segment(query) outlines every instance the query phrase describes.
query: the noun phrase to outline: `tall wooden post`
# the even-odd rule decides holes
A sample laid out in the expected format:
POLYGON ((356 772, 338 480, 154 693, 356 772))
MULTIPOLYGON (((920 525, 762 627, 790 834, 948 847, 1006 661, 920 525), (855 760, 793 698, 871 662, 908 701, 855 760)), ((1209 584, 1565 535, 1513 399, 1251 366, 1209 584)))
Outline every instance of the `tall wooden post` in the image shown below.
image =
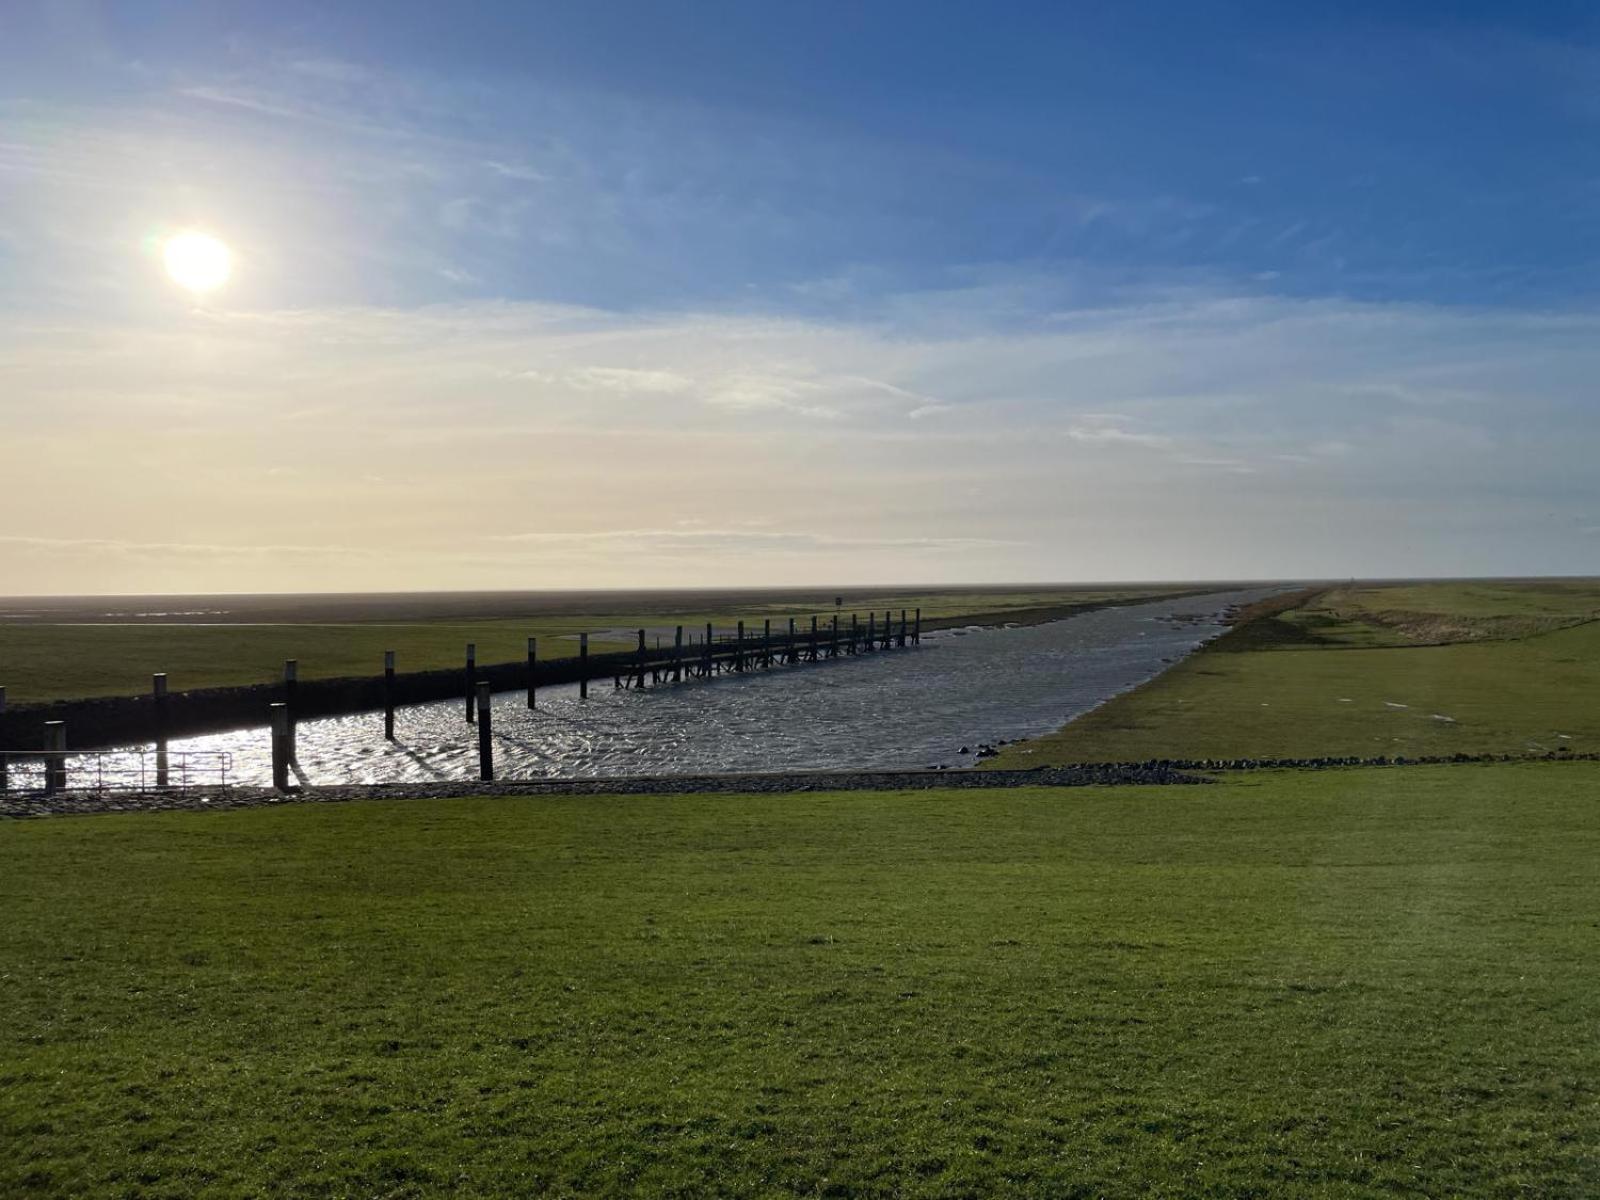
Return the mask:
POLYGON ((714 673, 715 667, 713 641, 713 626, 711 622, 707 622, 705 628, 705 639, 703 651, 704 661, 704 676, 710 678, 714 673))
POLYGON ((4 794, 8 789, 8 765, 5 722, 6 702, 6 687, 0 684, 0 794, 4 794))
POLYGON ((291 761, 297 760, 298 662, 294 659, 288 659, 284 666, 284 701, 288 724, 288 733, 287 750, 291 761))
POLYGON ((675 633, 673 679, 674 683, 682 683, 683 673, 684 628, 681 624, 676 626, 675 633))
POLYGON ((637 649, 635 669, 636 681, 636 686, 642 690, 645 685, 645 677, 647 654, 645 630, 641 628, 637 632, 637 649))
POLYGON ((493 750, 492 741, 492 712, 491 683, 486 680, 477 683, 476 687, 479 765, 480 769, 480 780, 487 782, 494 780, 493 750))
POLYGON ((745 631, 745 622, 741 619, 737 622, 736 643, 734 662, 736 671, 743 672, 745 668, 744 653, 745 631))
POLYGON ((887 649, 891 648, 893 644, 892 615, 891 611, 886 610, 883 628, 883 648, 887 649))
POLYGON ((468 724, 475 722, 477 674, 476 663, 476 643, 467 643, 466 648, 465 677, 465 718, 468 724))
POLYGON ((796 637, 795 624, 795 619, 791 616, 788 620, 787 642, 785 656, 785 665, 792 665, 796 660, 796 654, 795 641, 796 637))
POLYGON ((869 616, 866 634, 865 647, 868 651, 876 650, 875 612, 869 612, 869 616))
POLYGON ((152 676, 152 697, 155 731, 156 775, 156 787, 166 788, 170 782, 169 761, 169 717, 168 678, 165 673, 157 673, 152 676))
POLYGON ((851 615, 850 630, 848 640, 848 653, 853 656, 858 653, 858 638, 859 634, 857 614, 853 613, 851 615))
POLYGON ((271 723, 270 728, 272 771, 272 787, 280 792, 288 790, 290 755, 290 736, 291 722, 287 704, 275 703, 269 707, 271 723))
POLYGON ((837 612, 831 616, 830 629, 830 643, 829 658, 837 658, 839 654, 839 618, 837 612))
POLYGON ((396 651, 387 649, 384 653, 384 703, 385 707, 384 736, 389 741, 395 740, 394 730, 395 722, 395 697, 396 651))
POLYGON ((921 619, 920 606, 915 611, 915 621, 913 637, 913 643, 920 646, 921 619))
POLYGON ((527 707, 531 710, 536 709, 537 641, 537 637, 528 637, 527 642, 527 707))
POLYGON ((814 663, 818 658, 818 619, 814 613, 810 619, 809 649, 808 660, 814 663))
POLYGON ((765 618, 763 628, 762 651, 761 656, 763 669, 768 669, 772 666, 771 643, 771 618, 765 618))
POLYGON ((589 639, 588 632, 579 634, 580 682, 580 700, 586 700, 588 696, 588 673, 589 639))
POLYGON ((47 753, 45 764, 45 790, 47 795, 53 795, 67 787, 67 770, 65 752, 67 747, 65 723, 59 719, 44 722, 45 749, 47 753))
POLYGON ((905 648, 907 644, 907 612, 903 608, 900 612, 900 620, 897 644, 899 648, 905 648))

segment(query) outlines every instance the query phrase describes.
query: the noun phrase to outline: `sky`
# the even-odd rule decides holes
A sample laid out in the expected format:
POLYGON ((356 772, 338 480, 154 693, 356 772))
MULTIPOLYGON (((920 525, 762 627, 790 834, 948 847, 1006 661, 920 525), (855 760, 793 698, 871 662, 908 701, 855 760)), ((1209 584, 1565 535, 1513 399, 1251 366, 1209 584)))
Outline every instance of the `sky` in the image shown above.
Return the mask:
POLYGON ((0 22, 0 594, 491 589, 1600 573, 1600 10, 1581 4, 810 3, 617 1, 363 4, 11 0, 0 22), (162 249, 186 230, 220 239, 233 256, 227 284, 199 294, 168 277, 162 249))

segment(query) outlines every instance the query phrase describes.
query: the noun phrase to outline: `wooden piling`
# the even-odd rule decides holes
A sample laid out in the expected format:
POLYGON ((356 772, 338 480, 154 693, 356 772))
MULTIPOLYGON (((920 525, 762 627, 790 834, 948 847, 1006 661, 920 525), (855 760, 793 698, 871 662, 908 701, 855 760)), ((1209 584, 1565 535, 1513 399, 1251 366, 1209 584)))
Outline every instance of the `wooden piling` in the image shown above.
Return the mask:
POLYGON ((537 642, 537 637, 528 637, 527 642, 527 707, 531 710, 536 709, 537 642))
POLYGON ((703 675, 709 679, 714 673, 713 626, 711 622, 707 622, 705 628, 705 640, 703 648, 703 675))
POLYGON ((829 657, 836 659, 839 655, 839 618, 837 612, 831 616, 830 629, 830 640, 829 657))
POLYGON ((297 761, 297 721, 298 661, 290 658, 284 664, 284 701, 288 724, 287 745, 290 761, 297 761))
POLYGON ((6 744, 5 716, 6 710, 6 687, 0 684, 0 794, 4 794, 8 789, 8 754, 6 744))
POLYGON ((683 673, 684 628, 680 623, 675 630, 673 678, 674 683, 682 683, 683 673))
POLYGON ((851 615, 849 638, 848 636, 848 652, 852 657, 858 653, 858 641, 859 631, 857 614, 853 613, 851 615))
POLYGON ((897 644, 899 648, 905 648, 907 644, 907 611, 903 609, 900 612, 900 619, 897 644))
POLYGON ((67 747, 65 722, 61 720, 44 721, 44 737, 47 754, 45 762, 45 791, 47 795, 53 795, 67 787, 67 767, 65 753, 67 747))
POLYGON ((384 653, 384 704, 385 708, 384 735, 387 741, 395 741, 395 707, 396 651, 387 649, 384 653))
POLYGON ((745 669, 744 651, 745 633, 745 624, 742 619, 737 622, 736 643, 734 658, 734 664, 735 670, 742 673, 745 669))
POLYGON ((913 637, 913 644, 920 645, 921 622, 921 616, 920 607, 915 609, 915 621, 913 637))
POLYGON ((580 682, 580 700, 586 700, 588 696, 588 674, 589 636, 587 632, 579 634, 580 682))
POLYGON ((796 639, 795 619, 791 616, 788 620, 787 642, 784 661, 786 665, 792 665, 796 660, 795 637, 796 639))
POLYGON ((290 763, 290 735, 291 723, 289 710, 285 703, 274 703, 269 706, 273 788, 281 792, 288 790, 290 763))
POLYGON ((637 649, 635 667, 635 685, 642 690, 645 685, 645 674, 648 655, 646 645, 646 632, 642 628, 637 631, 637 649))
POLYGON ((876 649, 876 637, 875 612, 869 612, 868 622, 865 641, 865 649, 871 651, 876 649))
POLYGON ((892 612, 886 609, 883 627, 883 649, 889 649, 893 647, 892 612))
POLYGON ((476 667, 476 643, 467 643, 466 648, 465 677, 465 720, 471 725, 475 720, 477 674, 476 667))
POLYGON ((158 788, 166 788, 170 782, 169 759, 169 713, 168 680, 166 673, 157 673, 152 676, 152 697, 155 732, 155 783, 158 788))
POLYGON ((818 618, 814 613, 810 619, 810 626, 808 650, 808 661, 815 663, 818 659, 818 618))
POLYGON ((771 643, 771 618, 764 618, 761 659, 763 669, 768 669, 772 666, 771 643))
POLYGON ((492 735, 492 712, 491 685, 489 681, 485 680, 476 683, 477 721, 480 781, 492 782, 494 778, 492 735))

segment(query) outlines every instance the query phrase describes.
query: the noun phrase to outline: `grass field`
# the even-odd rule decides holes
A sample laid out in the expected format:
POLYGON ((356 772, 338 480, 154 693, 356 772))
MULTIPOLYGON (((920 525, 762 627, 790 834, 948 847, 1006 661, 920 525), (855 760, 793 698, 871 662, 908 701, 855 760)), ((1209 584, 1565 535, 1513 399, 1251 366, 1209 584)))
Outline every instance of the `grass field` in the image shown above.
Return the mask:
POLYGON ((41 821, 0 827, 0 1194, 81 1196, 768 1195, 907 1196, 1590 1196, 1600 1189, 1600 995, 1593 966, 1600 907, 1600 766, 1554 764, 1261 775, 1210 787, 733 797, 397 802, 41 821))
MULTIPOLYGON (((327 620, 329 613, 350 614, 356 606, 305 598, 310 620, 293 619, 293 608, 270 607, 267 621, 116 620, 96 623, 92 606, 76 605, 84 614, 71 621, 0 620, 0 680, 13 704, 83 697, 148 693, 152 672, 166 671, 174 690, 271 682, 280 678, 285 658, 299 659, 302 679, 381 674, 383 650, 396 648, 402 672, 460 667, 467 642, 476 642, 480 663, 523 662, 528 636, 539 637, 541 658, 575 657, 578 632, 684 625, 698 633, 709 620, 723 630, 738 619, 773 619, 777 628, 791 615, 803 620, 832 612, 832 598, 809 593, 745 595, 733 600, 706 593, 682 596, 683 609, 641 607, 617 597, 591 595, 563 610, 560 596, 529 602, 525 616, 429 618, 414 599, 395 606, 404 618, 327 620)), ((925 620, 1169 593, 1189 589, 1155 586, 1148 588, 1065 588, 1024 590, 850 593, 844 614, 922 609, 925 620)), ((594 653, 633 647, 632 636, 620 641, 591 638, 594 653)), ((450 597, 440 597, 440 610, 463 606, 450 597)), ((390 598, 373 598, 377 610, 390 598)))
POLYGON ((1451 583, 1333 590, 1292 611, 1241 628, 1139 689, 1118 697, 1049 736, 1006 748, 990 765, 1015 768, 1054 762, 1140 760, 1153 757, 1408 755, 1600 750, 1600 582, 1586 581, 1451 583))

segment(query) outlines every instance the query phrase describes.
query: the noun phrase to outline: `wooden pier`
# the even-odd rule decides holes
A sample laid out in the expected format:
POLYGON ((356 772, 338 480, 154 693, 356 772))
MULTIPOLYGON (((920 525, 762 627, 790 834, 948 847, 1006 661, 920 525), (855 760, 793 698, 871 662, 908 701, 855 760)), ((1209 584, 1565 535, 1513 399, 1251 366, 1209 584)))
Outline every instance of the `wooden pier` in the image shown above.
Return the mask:
POLYGON ((672 647, 648 647, 646 629, 637 630, 637 648, 631 661, 613 675, 616 690, 638 689, 697 679, 703 680, 726 674, 737 674, 889 651, 920 644, 921 616, 918 608, 911 617, 901 609, 897 627, 891 612, 884 612, 881 627, 872 613, 863 628, 856 613, 851 615, 848 627, 842 627, 838 614, 832 614, 825 628, 811 615, 808 629, 797 632, 795 618, 788 618, 788 630, 780 639, 773 636, 771 619, 763 619, 761 633, 747 631, 745 620, 738 621, 733 632, 718 635, 709 622, 698 640, 692 633, 685 642, 685 627, 676 626, 672 647))

